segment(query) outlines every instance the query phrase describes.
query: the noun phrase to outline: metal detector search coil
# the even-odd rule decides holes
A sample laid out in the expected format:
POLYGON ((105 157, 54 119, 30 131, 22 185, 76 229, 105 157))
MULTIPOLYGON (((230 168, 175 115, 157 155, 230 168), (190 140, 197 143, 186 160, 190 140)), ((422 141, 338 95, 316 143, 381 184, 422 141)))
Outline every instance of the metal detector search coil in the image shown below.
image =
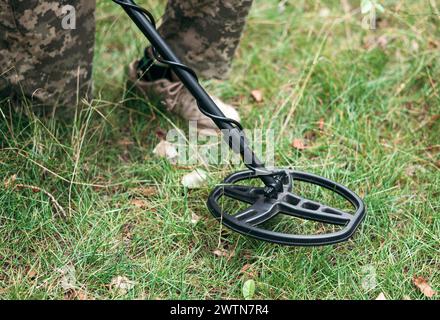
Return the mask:
POLYGON ((154 18, 150 12, 136 4, 131 0, 112 0, 122 7, 152 45, 152 50, 154 58, 161 63, 169 66, 195 98, 202 113, 212 119, 219 129, 225 129, 229 131, 229 147, 233 147, 232 141, 239 141, 239 148, 233 148, 242 158, 250 161, 245 163, 248 170, 238 172, 230 175, 212 191, 208 198, 207 205, 214 217, 231 229, 244 235, 270 242, 286 245, 312 246, 333 244, 347 240, 351 237, 365 216, 365 206, 361 198, 347 188, 335 182, 313 174, 281 169, 267 169, 250 148, 243 134, 243 129, 240 123, 226 117, 199 83, 196 73, 187 66, 181 63, 157 31, 154 18), (280 215, 285 215, 326 224, 342 226, 341 230, 325 234, 305 235, 284 233, 272 231, 261 227, 266 222, 280 215), (309 183, 331 191, 337 194, 347 201, 354 208, 354 212, 350 213, 303 197, 293 192, 294 181, 300 181, 309 183), (225 197, 250 205, 246 209, 233 212, 225 211, 219 201, 225 197), (259 179, 265 184, 261 187, 239 184, 238 183, 259 179))

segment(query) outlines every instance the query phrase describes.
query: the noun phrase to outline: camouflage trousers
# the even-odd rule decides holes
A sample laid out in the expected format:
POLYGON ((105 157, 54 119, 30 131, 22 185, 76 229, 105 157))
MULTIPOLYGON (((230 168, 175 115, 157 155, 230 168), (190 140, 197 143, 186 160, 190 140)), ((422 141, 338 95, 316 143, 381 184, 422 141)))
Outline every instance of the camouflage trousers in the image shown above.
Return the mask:
MULTIPOLYGON (((0 97, 11 96, 25 96, 46 105, 60 104, 69 106, 76 105, 83 97, 90 97, 95 26, 95 0, 0 0, 0 97)), ((242 33, 246 18, 253 0, 168 0, 165 12, 159 31, 180 59, 198 72, 202 77, 222 79, 226 76, 242 33)))
POLYGON ((80 98, 86 97, 90 91, 95 27, 94 15, 95 7, 95 0, 71 1, 66 0, 56 1, 26 0, 0 0, 0 93, 2 97, 14 95, 18 97, 25 96, 35 102, 50 105, 64 104, 69 105, 76 105, 80 98), (69 21, 67 14, 69 9, 74 8, 74 14, 69 21))

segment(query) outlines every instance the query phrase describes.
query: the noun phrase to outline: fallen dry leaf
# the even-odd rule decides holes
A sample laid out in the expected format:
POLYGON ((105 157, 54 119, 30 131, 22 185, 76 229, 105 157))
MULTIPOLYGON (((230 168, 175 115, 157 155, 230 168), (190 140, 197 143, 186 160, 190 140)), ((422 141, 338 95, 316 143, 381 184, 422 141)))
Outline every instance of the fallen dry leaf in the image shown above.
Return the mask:
POLYGON ((66 291, 65 290, 64 296, 64 300, 74 300, 76 295, 76 291, 74 289, 70 289, 66 291))
POLYGON ((76 271, 74 266, 69 264, 57 270, 61 276, 59 284, 63 289, 65 291, 74 290, 76 287, 76 271))
POLYGON ((145 200, 141 199, 132 199, 130 202, 130 204, 138 208, 143 209, 148 208, 149 206, 149 202, 145 200))
POLYGON ((251 264, 246 264, 241 268, 240 273, 247 273, 248 271, 252 266, 251 264))
POLYGON ((182 185, 190 189, 193 189, 201 187, 205 182, 207 178, 207 173, 201 169, 197 169, 184 176, 183 177, 181 181, 182 185))
POLYGON ((130 242, 132 238, 132 234, 134 227, 134 225, 130 223, 127 223, 123 225, 122 230, 122 239, 127 243, 129 243, 130 242))
POLYGON ((263 94, 261 90, 257 89, 251 91, 251 95, 256 102, 262 102, 263 100, 263 94))
POLYGON ((253 278, 257 277, 257 272, 254 271, 251 264, 247 263, 241 268, 240 273, 245 275, 251 278, 253 278))
POLYGON ((157 194, 157 190, 156 187, 150 186, 146 187, 144 187, 136 188, 132 189, 133 192, 137 194, 139 194, 146 197, 149 197, 157 194))
POLYGON ((318 122, 318 126, 320 131, 323 131, 324 129, 325 124, 324 119, 325 118, 320 118, 318 122))
POLYGON ((125 294, 134 287, 136 283, 135 282, 128 279, 127 277, 123 276, 117 276, 112 279, 110 284, 110 288, 117 291, 118 293, 123 295, 125 294))
POLYGON ((93 300, 93 298, 89 297, 89 295, 85 292, 81 290, 77 290, 76 293, 76 297, 74 297, 78 300, 93 300))
POLYGON ((295 149, 302 150, 306 149, 306 147, 303 139, 295 138, 292 143, 292 145, 295 149))
POLYGON ((387 300, 384 294, 384 293, 381 292, 375 300, 387 300))
POLYGON ((177 162, 178 154, 176 147, 171 143, 165 140, 163 140, 154 148, 153 152, 156 156, 161 157, 163 157, 167 159, 172 163, 176 163, 177 162))
POLYGON ((64 298, 66 300, 95 300, 87 294, 88 293, 80 289, 76 290, 75 289, 71 289, 66 292, 65 291, 64 298))
POLYGON ((199 216, 193 212, 192 211, 191 219, 191 223, 194 224, 194 225, 198 223, 198 220, 199 222, 201 218, 199 217, 201 216, 199 216))
POLYGON ((31 279, 32 279, 32 280, 36 278, 37 274, 37 272, 35 270, 31 269, 27 272, 27 276, 31 279))
POLYGON ((413 283, 426 297, 431 298, 437 293, 431 288, 426 279, 420 276, 414 276, 413 279, 413 283))
POLYGON ((233 252, 229 252, 226 250, 222 248, 219 248, 215 250, 214 249, 213 254, 219 257, 226 257, 228 260, 234 256, 236 254, 233 252))
POLYGON ((430 48, 431 49, 435 49, 439 47, 440 46, 440 42, 430 39, 428 42, 428 44, 430 48))
POLYGON ((413 165, 411 165, 405 168, 405 174, 408 176, 412 177, 416 174, 417 170, 417 167, 413 165))
POLYGON ((410 165, 405 168, 405 174, 410 177, 412 177, 416 176, 418 172, 424 173, 426 170, 423 166, 419 165, 410 165))

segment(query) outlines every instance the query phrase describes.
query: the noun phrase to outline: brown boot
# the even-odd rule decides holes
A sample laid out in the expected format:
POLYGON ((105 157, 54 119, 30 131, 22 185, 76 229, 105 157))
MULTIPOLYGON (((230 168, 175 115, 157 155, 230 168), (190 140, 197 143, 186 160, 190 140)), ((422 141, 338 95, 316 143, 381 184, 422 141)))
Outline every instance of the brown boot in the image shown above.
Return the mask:
MULTIPOLYGON (((140 61, 136 60, 129 65, 129 79, 148 97, 158 97, 161 99, 161 103, 165 106, 167 110, 178 115, 184 119, 190 121, 197 121, 197 126, 200 134, 209 135, 216 134, 218 129, 214 122, 209 118, 201 113, 198 107, 195 99, 180 81, 172 81, 166 78, 153 81, 146 81, 140 78, 137 66, 140 61)), ((240 119, 238 112, 236 111, 234 107, 221 101, 221 100, 212 96, 211 97, 216 104, 225 115, 227 117, 239 121, 240 119)))

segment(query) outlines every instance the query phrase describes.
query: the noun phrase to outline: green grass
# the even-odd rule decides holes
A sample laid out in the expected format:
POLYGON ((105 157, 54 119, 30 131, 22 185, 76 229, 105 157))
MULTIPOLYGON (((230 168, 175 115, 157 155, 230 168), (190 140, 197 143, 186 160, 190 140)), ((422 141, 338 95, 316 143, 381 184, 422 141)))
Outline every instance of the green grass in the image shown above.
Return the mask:
MULTIPOLYGON (((245 127, 273 128, 278 141, 275 150, 276 164, 312 172, 343 183, 365 198, 368 212, 364 222, 351 241, 332 246, 313 248, 286 247, 260 242, 223 229, 210 215, 204 203, 210 189, 187 190, 180 185, 180 178, 192 169, 177 167, 153 156, 152 150, 159 141, 154 132, 173 128, 170 121, 185 129, 183 121, 164 113, 139 97, 127 98, 125 81, 127 64, 139 55, 147 43, 120 8, 109 1, 98 1, 96 54, 94 68, 95 100, 72 120, 66 123, 52 118, 38 118, 29 112, 13 113, 7 102, 2 103, 0 118, 0 280, 0 297, 6 299, 62 299, 67 296, 60 284, 60 269, 67 265, 74 265, 77 289, 95 299, 240 298, 243 282, 253 278, 256 283, 255 299, 375 299, 382 291, 388 299, 425 298, 412 283, 413 276, 424 276, 435 290, 440 291, 440 171, 440 125, 437 117, 440 113, 440 19, 433 14, 435 1, 384 1, 385 9, 376 31, 362 29, 360 12, 345 13, 340 1, 289 1, 283 12, 278 10, 278 1, 255 1, 229 80, 204 82, 209 91, 238 106, 245 127), (45 194, 5 187, 3 181, 15 174, 18 182, 37 186, 51 193, 67 211, 67 219, 57 215, 45 194), (136 283, 126 294, 112 290, 109 285, 115 276, 125 276, 136 283), (293 138, 309 137, 309 148, 300 152, 291 146, 293 138), (262 89, 265 101, 256 104, 249 95, 252 89, 262 89), (143 196, 138 189, 156 185, 156 195, 143 196), (235 254, 231 257, 218 257, 212 253, 219 247, 235 254), (145 208, 134 207, 133 199, 145 200, 145 208), (202 218, 196 225, 191 222, 192 212, 202 218), (317 122, 324 118, 324 131, 317 130, 317 122), (374 277, 375 285, 362 286, 374 277), (247 272, 239 272, 247 264, 247 272)), ((210 166, 211 186, 237 167, 210 166)), ((139 1, 159 16, 163 13, 163 1, 139 1)))

